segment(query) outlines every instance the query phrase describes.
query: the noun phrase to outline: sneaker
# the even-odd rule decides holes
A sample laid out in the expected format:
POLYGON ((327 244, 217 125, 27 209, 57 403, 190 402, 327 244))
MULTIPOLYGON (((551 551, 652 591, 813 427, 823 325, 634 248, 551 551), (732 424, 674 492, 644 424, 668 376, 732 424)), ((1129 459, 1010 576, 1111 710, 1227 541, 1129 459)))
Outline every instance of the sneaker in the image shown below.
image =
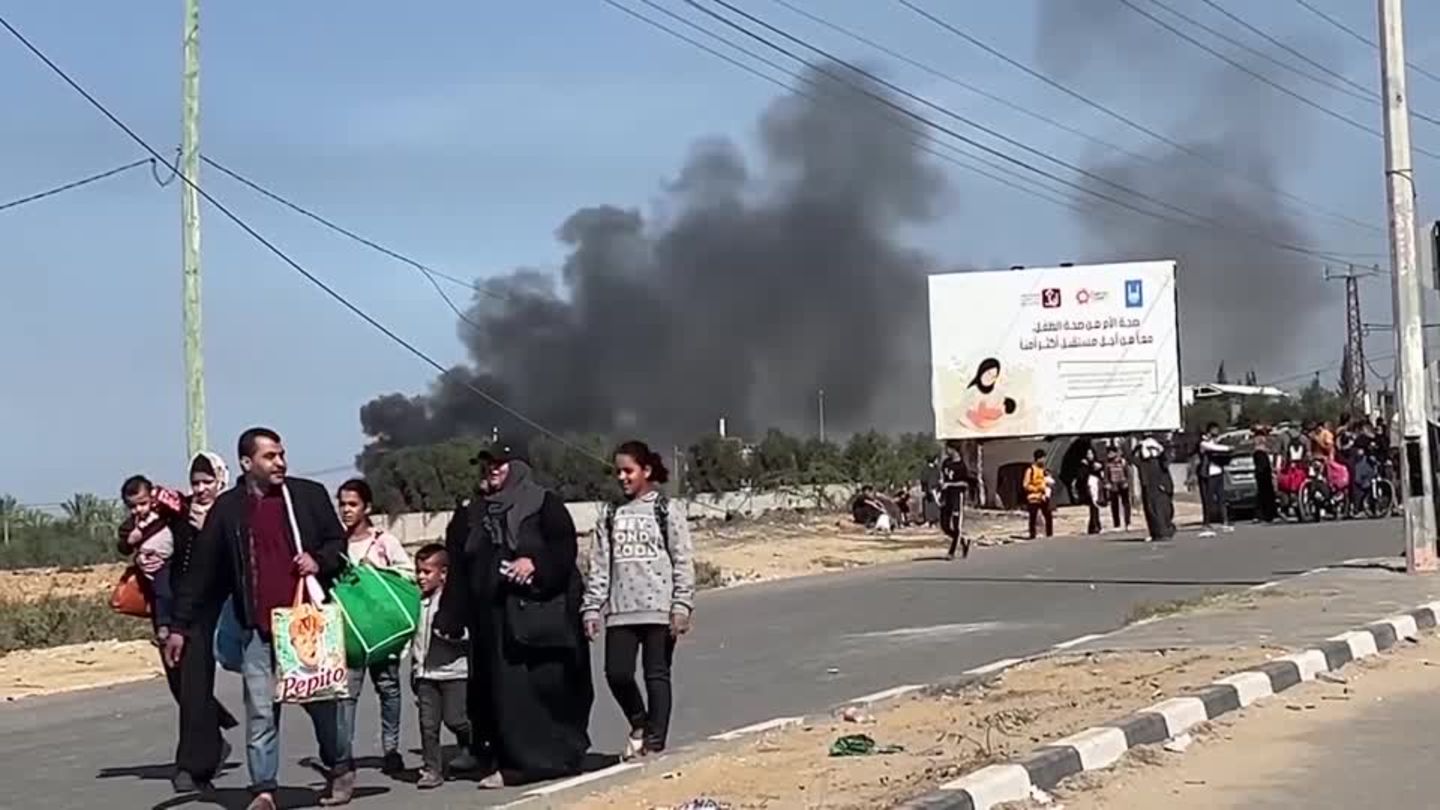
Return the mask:
POLYGON ((466 773, 479 770, 481 766, 479 759, 472 753, 468 751, 463 751, 450 761, 448 766, 450 770, 454 772, 466 773))
POLYGON ((1235 529, 1234 526, 1226 524, 1219 527, 1219 532, 1228 534, 1234 533, 1235 529))
POLYGON ((479 790, 498 790, 503 789, 507 786, 502 772, 497 771, 487 776, 478 783, 479 790))
POLYGON ((1217 536, 1217 532, 1212 529, 1204 529, 1196 535, 1200 538, 1213 538, 1217 536))
POLYGON ((429 790, 441 787, 445 781, 444 777, 438 772, 426 768, 422 768, 416 785, 419 790, 429 790))
POLYGON ((397 751, 388 751, 383 755, 381 767, 381 773, 392 776, 405 772, 405 765, 402 755, 397 751))
POLYGON ((627 761, 642 756, 645 752, 644 735, 644 731, 633 731, 627 739, 626 747, 622 759, 627 761))
POLYGON ((263 793, 254 797, 245 810, 277 810, 277 805, 272 795, 267 793, 263 793))

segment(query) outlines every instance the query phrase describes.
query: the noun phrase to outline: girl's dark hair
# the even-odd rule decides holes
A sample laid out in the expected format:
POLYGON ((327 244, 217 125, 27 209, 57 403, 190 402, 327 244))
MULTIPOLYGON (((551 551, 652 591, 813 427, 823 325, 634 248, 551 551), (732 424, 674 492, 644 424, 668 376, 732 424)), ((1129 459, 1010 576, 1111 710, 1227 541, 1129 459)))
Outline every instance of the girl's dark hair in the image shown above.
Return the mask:
POLYGON ((373 505, 374 499, 372 490, 369 484, 362 479, 355 478, 346 481, 338 488, 337 493, 351 492, 360 498, 363 504, 367 507, 373 505))
POLYGON ((135 475, 128 478, 122 483, 121 492, 122 499, 133 497, 138 495, 142 492, 153 488, 152 482, 146 477, 142 475, 135 475))
POLYGON ((616 456, 623 455, 628 456, 642 467, 648 467, 650 471, 648 478, 652 483, 659 484, 667 483, 669 479, 669 471, 664 462, 663 458, 642 441, 633 440, 622 443, 613 451, 616 456))

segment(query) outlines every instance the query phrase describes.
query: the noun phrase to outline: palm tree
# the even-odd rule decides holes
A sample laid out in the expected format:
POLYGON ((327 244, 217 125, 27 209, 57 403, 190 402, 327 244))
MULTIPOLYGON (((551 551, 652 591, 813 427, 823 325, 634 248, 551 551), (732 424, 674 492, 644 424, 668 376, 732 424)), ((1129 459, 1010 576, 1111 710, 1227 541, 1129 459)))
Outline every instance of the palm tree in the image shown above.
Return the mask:
POLYGON ((112 502, 106 501, 91 493, 76 493, 73 497, 61 504, 66 520, 74 528, 93 536, 105 530, 113 530, 118 523, 118 507, 112 502))

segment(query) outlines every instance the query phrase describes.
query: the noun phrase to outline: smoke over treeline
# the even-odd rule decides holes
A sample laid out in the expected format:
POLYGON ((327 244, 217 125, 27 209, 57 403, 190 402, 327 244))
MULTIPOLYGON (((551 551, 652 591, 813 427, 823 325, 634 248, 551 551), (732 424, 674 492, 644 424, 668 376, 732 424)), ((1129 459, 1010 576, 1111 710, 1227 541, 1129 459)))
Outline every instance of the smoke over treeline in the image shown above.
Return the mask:
MULTIPOLYGON (((458 328, 471 360, 441 376, 426 396, 385 395, 363 406, 360 419, 374 450, 423 443, 461 435, 488 435, 495 426, 511 441, 534 431, 478 398, 464 383, 480 388, 550 429, 573 433, 635 432, 660 441, 691 439, 725 417, 734 430, 752 435, 770 427, 814 431, 818 390, 824 389, 827 423, 835 431, 878 423, 904 428, 922 427, 929 414, 924 275, 929 262, 901 245, 900 230, 931 221, 938 214, 945 191, 943 179, 895 123, 898 113, 812 71, 812 78, 826 86, 820 101, 797 95, 779 97, 759 118, 760 158, 753 164, 724 139, 697 142, 651 215, 611 204, 579 209, 560 225, 556 235, 571 251, 557 275, 528 269, 484 281, 458 328)), ((854 82, 884 93, 856 75, 854 82)))

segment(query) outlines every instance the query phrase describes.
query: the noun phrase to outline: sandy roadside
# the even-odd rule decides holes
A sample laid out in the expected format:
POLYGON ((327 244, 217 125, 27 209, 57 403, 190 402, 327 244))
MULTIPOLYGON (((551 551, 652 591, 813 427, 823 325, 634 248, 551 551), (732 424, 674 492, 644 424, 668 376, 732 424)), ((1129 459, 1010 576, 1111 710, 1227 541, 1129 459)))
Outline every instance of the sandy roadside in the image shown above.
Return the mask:
POLYGON ((1181 755, 1155 747, 1138 748, 1112 769, 1080 775, 1058 786, 1054 798, 1071 810, 1151 810, 1160 806, 1172 810, 1241 810, 1251 805, 1253 796, 1270 795, 1276 784, 1276 775, 1302 771, 1320 750, 1345 733, 1346 724, 1377 703, 1432 696, 1440 682, 1440 639, 1425 633, 1420 641, 1351 665, 1341 673, 1344 683, 1314 681, 1212 722, 1205 732, 1195 735, 1196 743, 1181 755))
POLYGON ((988 684, 903 699, 856 723, 844 718, 763 735, 738 747, 663 769, 663 765, 638 779, 566 804, 578 810, 640 810, 677 806, 696 797, 710 797, 736 810, 778 807, 871 808, 892 806, 982 765, 1018 756, 1040 744, 1202 685, 1277 654, 1273 649, 1241 648, 1106 654, 1049 658, 1010 668, 988 684), (904 746, 901 752, 860 757, 831 757, 830 746, 839 736, 864 733, 880 744, 904 746))
MULTIPOLYGON (((887 536, 869 532, 837 514, 791 514, 730 523, 698 522, 694 531, 698 559, 718 568, 720 582, 725 586, 833 572, 872 565, 940 558, 949 544, 936 529, 904 529, 887 536)), ((0 699, 8 700, 145 679, 159 675, 152 649, 146 642, 116 642, 111 641, 0 655, 0 699)), ((123 564, 109 564, 77 569, 32 569, 0 572, 0 594, 11 600, 34 600, 48 594, 62 596, 107 593, 121 574, 123 564)), ((1025 533, 1025 518, 1018 513, 974 512, 967 515, 966 534, 976 539, 979 548, 1012 542, 1025 533)), ((1087 514, 1083 508, 1063 508, 1056 514, 1056 536, 1071 536, 1083 533, 1087 514)), ((1177 504, 1177 520, 1183 524, 1196 518, 1194 505, 1182 501, 1177 504)))

